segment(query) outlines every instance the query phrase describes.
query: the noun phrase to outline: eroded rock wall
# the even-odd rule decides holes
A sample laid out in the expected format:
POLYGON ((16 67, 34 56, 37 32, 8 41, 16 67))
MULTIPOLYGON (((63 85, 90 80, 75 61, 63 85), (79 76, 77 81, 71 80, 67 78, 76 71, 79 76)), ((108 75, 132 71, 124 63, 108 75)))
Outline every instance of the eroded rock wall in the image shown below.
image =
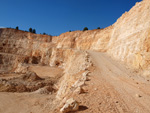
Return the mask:
POLYGON ((106 52, 107 51, 107 47, 108 41, 109 41, 111 37, 111 33, 113 28, 113 26, 109 26, 111 27, 108 27, 104 29, 100 29, 84 31, 76 31, 64 33, 57 37, 53 37, 53 40, 51 40, 55 43, 57 43, 57 48, 72 48, 80 50, 93 50, 102 52, 106 52))
POLYGON ((143 69, 141 70, 149 69, 150 59, 149 54, 150 56, 149 46, 150 48, 150 1, 148 0, 144 0, 144 1, 137 3, 136 4, 130 11, 123 14, 117 21, 113 26, 114 26, 114 29, 113 29, 111 38, 108 44, 108 50, 107 52, 116 59, 124 62, 132 67, 136 69, 143 69))
POLYGON ((5 29, 0 29, 0 53, 1 59, 0 68, 1 70, 10 71, 14 70, 19 63, 30 64, 38 64, 49 65, 49 60, 51 56, 52 51, 52 47, 55 47, 55 45, 51 43, 52 37, 50 36, 34 34, 17 30, 13 29, 9 29, 7 28, 5 29))

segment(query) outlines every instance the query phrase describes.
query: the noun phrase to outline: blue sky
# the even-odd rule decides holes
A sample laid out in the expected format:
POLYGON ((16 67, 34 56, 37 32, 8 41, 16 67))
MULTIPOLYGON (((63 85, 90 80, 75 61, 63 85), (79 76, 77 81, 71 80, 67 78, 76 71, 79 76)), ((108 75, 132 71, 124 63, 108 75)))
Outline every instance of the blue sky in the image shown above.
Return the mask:
POLYGON ((37 32, 37 33, 41 33, 45 32, 48 34, 55 35, 59 35, 70 30, 72 31, 77 30, 83 30, 84 27, 88 27, 91 31, 91 29, 96 29, 97 27, 104 28, 115 23, 118 18, 126 11, 129 11, 130 8, 135 5, 135 3, 140 1, 142 0, 0 0, 0 27, 10 27, 14 28, 19 25, 19 29, 28 31, 30 27, 35 28, 37 32))

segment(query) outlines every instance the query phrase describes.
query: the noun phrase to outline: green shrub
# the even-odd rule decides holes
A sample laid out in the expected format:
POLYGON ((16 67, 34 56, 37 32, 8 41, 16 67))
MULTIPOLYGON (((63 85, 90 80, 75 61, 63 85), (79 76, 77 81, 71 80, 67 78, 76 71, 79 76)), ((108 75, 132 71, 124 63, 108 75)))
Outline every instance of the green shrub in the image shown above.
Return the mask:
POLYGON ((34 29, 33 28, 32 33, 35 33, 36 35, 36 30, 34 29))
POLYGON ((32 28, 29 28, 29 32, 33 33, 31 32, 33 32, 32 28))
POLYGON ((96 28, 99 29, 100 29, 100 27, 96 28))
POLYGON ((43 35, 47 35, 44 31, 43 35))
POLYGON ((16 26, 16 30, 19 30, 19 28, 20 27, 16 26))
POLYGON ((89 29, 86 27, 82 30, 85 31, 89 29))

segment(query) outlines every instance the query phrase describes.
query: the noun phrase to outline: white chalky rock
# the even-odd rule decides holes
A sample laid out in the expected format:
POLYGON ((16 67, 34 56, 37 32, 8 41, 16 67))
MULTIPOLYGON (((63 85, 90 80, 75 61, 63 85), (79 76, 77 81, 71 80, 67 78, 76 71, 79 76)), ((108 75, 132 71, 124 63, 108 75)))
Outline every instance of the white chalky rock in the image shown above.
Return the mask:
POLYGON ((60 112, 65 113, 73 111, 77 111, 79 108, 79 103, 75 100, 72 98, 68 99, 65 103, 65 104, 60 110, 60 112))

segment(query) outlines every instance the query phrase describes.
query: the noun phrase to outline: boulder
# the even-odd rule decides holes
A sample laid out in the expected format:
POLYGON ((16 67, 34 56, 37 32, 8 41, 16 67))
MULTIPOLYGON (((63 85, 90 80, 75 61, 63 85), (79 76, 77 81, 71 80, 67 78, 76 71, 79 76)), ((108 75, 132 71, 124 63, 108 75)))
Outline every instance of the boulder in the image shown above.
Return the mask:
POLYGON ((80 94, 84 93, 84 89, 81 87, 77 87, 77 90, 76 88, 75 93, 80 94))
POLYGON ((65 104, 60 110, 61 113, 65 113, 69 112, 76 111, 79 109, 79 103, 77 101, 72 98, 68 99, 65 103, 65 104))

